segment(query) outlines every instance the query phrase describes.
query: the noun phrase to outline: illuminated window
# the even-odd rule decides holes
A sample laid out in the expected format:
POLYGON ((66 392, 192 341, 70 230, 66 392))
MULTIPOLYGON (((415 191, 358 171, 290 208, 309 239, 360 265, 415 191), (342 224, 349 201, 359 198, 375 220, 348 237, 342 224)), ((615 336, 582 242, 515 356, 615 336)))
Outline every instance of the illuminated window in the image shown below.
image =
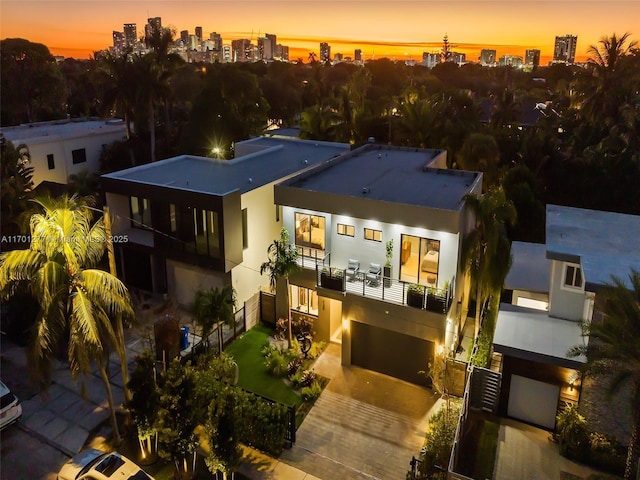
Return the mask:
POLYGON ((339 224, 337 224, 337 231, 338 235, 343 235, 353 237, 355 236, 355 227, 351 225, 339 224))
POLYGON ((382 232, 383 231, 366 228, 364 230, 364 239, 380 242, 382 241, 382 232))
POLYGON ((316 215, 306 214, 295 212, 295 244, 299 246, 315 248, 315 249, 324 250, 325 246, 325 217, 316 215))
POLYGON ((313 289, 302 287, 295 285, 291 285, 290 307, 294 310, 314 315, 318 315, 318 299, 317 292, 313 289))

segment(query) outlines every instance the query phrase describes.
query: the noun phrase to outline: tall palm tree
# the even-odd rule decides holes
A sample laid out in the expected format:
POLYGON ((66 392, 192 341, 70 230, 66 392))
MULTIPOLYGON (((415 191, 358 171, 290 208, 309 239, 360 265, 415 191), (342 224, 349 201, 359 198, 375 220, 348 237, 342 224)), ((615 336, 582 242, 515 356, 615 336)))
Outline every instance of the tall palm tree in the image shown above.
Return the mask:
POLYGON ((599 322, 593 321, 584 325, 584 333, 588 340, 587 344, 573 347, 569 352, 570 356, 586 356, 585 374, 608 382, 608 394, 615 395, 623 385, 631 384, 631 396, 632 428, 627 454, 624 479, 631 480, 633 471, 640 457, 640 271, 632 269, 629 275, 629 286, 622 280, 616 277, 597 294, 604 297, 604 319, 599 322))
POLYGON ((203 341, 208 349, 209 345, 209 337, 215 323, 217 325, 218 335, 218 354, 220 355, 223 350, 223 340, 222 329, 223 323, 232 327, 235 320, 234 312, 236 303, 236 293, 231 285, 226 285, 222 287, 212 288, 208 290, 198 290, 195 295, 194 305, 193 309, 196 322, 201 325, 203 341))
POLYGON ((121 113, 124 117, 127 139, 130 139, 132 134, 131 124, 134 118, 134 113, 137 83, 134 78, 131 61, 131 48, 127 48, 121 55, 116 55, 110 52, 99 52, 94 53, 94 58, 97 62, 98 68, 97 73, 99 82, 104 90, 102 96, 103 108, 107 110, 112 114, 121 113))
POLYGON ((288 311, 288 343, 291 348, 292 340, 291 311, 289 297, 289 275, 300 268, 297 263, 298 252, 294 245, 289 244, 289 232, 283 227, 280 233, 280 238, 275 240, 268 248, 268 260, 261 265, 260 270, 261 275, 265 273, 269 274, 269 279, 271 290, 275 291, 279 279, 284 279, 286 283, 285 297, 288 311))
POLYGON ((28 362, 33 376, 45 390, 50 382, 54 357, 61 346, 67 344, 67 357, 73 378, 91 372, 91 360, 95 360, 106 389, 114 435, 119 441, 119 434, 115 414, 115 406, 107 373, 108 353, 112 347, 121 352, 124 348, 114 330, 112 320, 119 314, 130 318, 134 316, 128 291, 122 282, 111 274, 95 268, 104 255, 106 234, 102 218, 92 224, 93 217, 86 200, 64 196, 58 199, 44 198, 34 200, 42 212, 31 215, 30 224, 31 241, 28 249, 0 253, 0 293, 5 299, 26 288, 39 305, 39 311, 28 351, 28 362))
POLYGON ((475 218, 475 228, 462 241, 462 260, 465 271, 470 273, 472 283, 476 290, 475 334, 477 337, 480 327, 482 314, 488 305, 491 296, 499 293, 511 265, 510 241, 507 236, 506 226, 515 224, 516 212, 511 202, 507 200, 503 190, 498 188, 482 195, 468 194, 463 197, 466 206, 475 218))

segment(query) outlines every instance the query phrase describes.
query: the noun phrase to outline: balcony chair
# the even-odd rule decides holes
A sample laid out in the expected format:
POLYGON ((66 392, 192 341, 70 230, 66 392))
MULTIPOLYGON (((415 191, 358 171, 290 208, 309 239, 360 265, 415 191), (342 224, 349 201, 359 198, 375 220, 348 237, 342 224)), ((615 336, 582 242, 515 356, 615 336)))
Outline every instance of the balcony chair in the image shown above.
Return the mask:
POLYGON ((357 279, 357 275, 359 271, 360 262, 357 260, 353 259, 349 259, 348 261, 348 265, 345 271, 345 274, 347 281, 353 282, 357 279))
POLYGON ((382 269, 380 264, 371 263, 369 268, 366 274, 366 281, 368 285, 373 286, 379 286, 381 277, 381 273, 382 269))

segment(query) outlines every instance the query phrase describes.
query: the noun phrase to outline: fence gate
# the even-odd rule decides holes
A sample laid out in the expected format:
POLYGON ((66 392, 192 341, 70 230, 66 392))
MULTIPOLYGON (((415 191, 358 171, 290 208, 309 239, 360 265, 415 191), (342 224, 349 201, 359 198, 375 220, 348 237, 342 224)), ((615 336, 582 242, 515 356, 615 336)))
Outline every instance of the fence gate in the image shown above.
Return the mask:
POLYGON ((275 295, 267 292, 261 291, 260 294, 260 317, 261 321, 275 328, 276 322, 276 306, 275 295))

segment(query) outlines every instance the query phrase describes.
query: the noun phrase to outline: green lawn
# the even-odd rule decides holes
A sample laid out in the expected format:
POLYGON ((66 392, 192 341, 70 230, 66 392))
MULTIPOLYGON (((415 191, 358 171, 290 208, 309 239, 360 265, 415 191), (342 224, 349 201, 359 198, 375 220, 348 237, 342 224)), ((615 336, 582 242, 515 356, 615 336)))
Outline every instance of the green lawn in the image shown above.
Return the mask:
POLYGON ((262 325, 257 325, 232 343, 225 351, 234 358, 239 368, 239 379, 238 386, 284 404, 299 407, 303 402, 302 398, 286 385, 282 379, 276 378, 268 373, 265 366, 265 360, 261 352, 263 347, 267 342, 272 330, 262 325))
POLYGON ((499 424, 486 420, 483 423, 476 448, 474 471, 473 478, 493 478, 494 465, 497 448, 499 429, 499 424))

